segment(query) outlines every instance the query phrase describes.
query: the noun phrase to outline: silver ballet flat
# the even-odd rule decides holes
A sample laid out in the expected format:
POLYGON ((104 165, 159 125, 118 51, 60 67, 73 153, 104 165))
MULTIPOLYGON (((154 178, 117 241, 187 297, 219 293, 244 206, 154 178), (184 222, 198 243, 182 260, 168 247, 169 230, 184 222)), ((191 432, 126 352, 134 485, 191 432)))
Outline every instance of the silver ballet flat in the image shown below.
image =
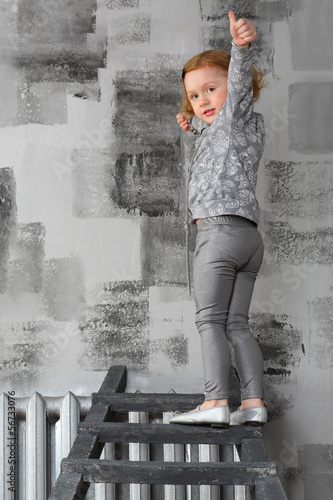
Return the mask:
POLYGON ((205 410, 199 410, 200 404, 194 412, 190 412, 176 415, 170 419, 169 423, 174 424, 180 424, 203 425, 217 424, 220 426, 225 427, 229 426, 230 420, 230 411, 228 405, 218 406, 205 410))
POLYGON ((267 423, 268 417, 267 412, 267 408, 263 406, 256 407, 242 409, 238 409, 237 411, 231 413, 230 418, 230 426, 236 425, 240 425, 244 424, 251 425, 263 425, 267 423))

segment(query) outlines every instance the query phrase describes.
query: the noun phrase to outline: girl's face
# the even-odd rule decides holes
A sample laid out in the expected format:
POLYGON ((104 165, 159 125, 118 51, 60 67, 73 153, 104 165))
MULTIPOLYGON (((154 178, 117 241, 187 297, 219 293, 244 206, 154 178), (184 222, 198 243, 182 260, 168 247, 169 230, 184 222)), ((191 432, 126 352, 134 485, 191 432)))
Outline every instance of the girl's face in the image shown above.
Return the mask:
POLYGON ((199 69, 191 71, 185 74, 184 81, 186 92, 195 114, 199 119, 207 123, 212 124, 224 105, 227 95, 227 72, 228 71, 216 66, 211 67, 205 66, 199 69))

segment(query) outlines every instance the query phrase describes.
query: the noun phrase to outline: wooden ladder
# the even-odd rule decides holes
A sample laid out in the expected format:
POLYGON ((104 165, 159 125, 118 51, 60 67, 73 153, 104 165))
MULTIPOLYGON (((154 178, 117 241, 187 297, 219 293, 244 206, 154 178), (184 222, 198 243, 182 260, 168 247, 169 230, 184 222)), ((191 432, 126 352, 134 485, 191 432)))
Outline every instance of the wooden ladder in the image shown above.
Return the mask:
POLYGON ((263 441, 261 427, 238 426, 225 429, 220 427, 175 425, 160 423, 133 423, 117 421, 117 416, 135 412, 157 412, 187 411, 202 401, 202 394, 159 394, 125 393, 126 385, 126 366, 113 366, 109 370, 98 393, 92 394, 92 406, 84 421, 79 426, 78 435, 67 458, 62 460, 61 472, 48 500, 84 500, 91 483, 121 483, 172 485, 247 485, 247 498, 257 500, 287 500, 277 473, 276 465, 270 459, 263 441), (100 458, 105 443, 135 443, 193 445, 234 445, 238 451, 240 459, 236 462, 224 461, 208 462, 162 461, 107 459, 100 458))

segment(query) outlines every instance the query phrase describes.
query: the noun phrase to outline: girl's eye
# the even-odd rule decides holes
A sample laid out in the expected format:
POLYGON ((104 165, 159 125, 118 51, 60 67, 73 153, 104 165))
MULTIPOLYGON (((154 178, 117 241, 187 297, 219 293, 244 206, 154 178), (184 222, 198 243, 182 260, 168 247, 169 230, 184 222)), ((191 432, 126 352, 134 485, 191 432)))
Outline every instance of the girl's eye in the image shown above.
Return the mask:
POLYGON ((209 87, 207 90, 207 93, 210 93, 214 91, 214 88, 213 87, 209 87))
POLYGON ((194 100, 198 98, 198 95, 196 94, 194 94, 190 96, 191 100, 194 100))

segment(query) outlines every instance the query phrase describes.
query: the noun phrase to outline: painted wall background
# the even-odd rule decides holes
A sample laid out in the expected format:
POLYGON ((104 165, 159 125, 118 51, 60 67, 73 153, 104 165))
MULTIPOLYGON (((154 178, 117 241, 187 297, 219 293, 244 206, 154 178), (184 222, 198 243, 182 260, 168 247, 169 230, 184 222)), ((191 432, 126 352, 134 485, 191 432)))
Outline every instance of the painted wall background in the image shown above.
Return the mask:
POLYGON ((97 390, 110 364, 126 363, 129 369, 129 390, 201 392, 203 388, 199 343, 193 320, 194 308, 185 286, 183 217, 185 174, 193 146, 193 138, 181 133, 175 119, 181 97, 180 70, 187 59, 204 48, 230 48, 227 11, 253 19, 260 35, 253 48, 256 61, 275 82, 265 90, 256 109, 265 115, 267 143, 259 174, 258 195, 262 209, 261 229, 266 247, 265 260, 255 290, 250 321, 264 353, 266 398, 271 420, 265 428, 265 439, 272 457, 277 460, 288 497, 297 500, 330 499, 333 485, 333 402, 332 393, 333 371, 333 201, 333 54, 330 44, 328 20, 333 18, 333 3, 329 0, 167 0, 1 0, 0 9, 0 343, 0 391, 16 390, 16 396, 27 396, 36 391, 55 397, 70 390, 81 396, 97 390))

